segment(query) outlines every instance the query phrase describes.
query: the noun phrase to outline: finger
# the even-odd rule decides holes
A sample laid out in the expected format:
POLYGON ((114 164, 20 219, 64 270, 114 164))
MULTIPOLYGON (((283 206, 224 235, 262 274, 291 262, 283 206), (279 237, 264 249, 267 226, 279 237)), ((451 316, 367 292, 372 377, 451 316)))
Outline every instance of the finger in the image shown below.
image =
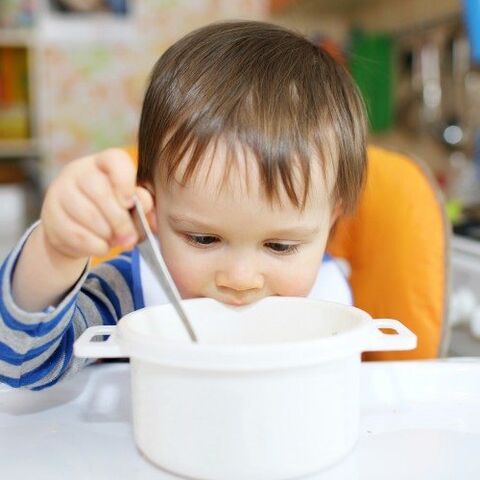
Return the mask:
POLYGON ((125 208, 131 208, 132 204, 132 197, 135 192, 136 182, 136 168, 130 156, 124 151, 120 149, 110 149, 98 154, 95 158, 95 162, 98 167, 108 178, 111 183, 118 202, 125 208))
POLYGON ((73 188, 60 195, 60 203, 68 216, 75 222, 80 224, 93 234, 98 236, 107 241, 112 237, 113 233, 112 228, 101 212, 91 200, 77 189, 73 188), (68 196, 68 198, 61 198, 62 197, 68 196))
POLYGON ((154 201, 153 196, 151 192, 145 188, 140 186, 137 186, 135 192, 139 200, 146 215, 153 209, 154 205, 154 201))
POLYGON ((55 219, 54 225, 52 222, 43 224, 46 230, 52 245, 65 254, 73 258, 77 258, 93 256, 103 256, 107 254, 111 247, 107 241, 97 236, 89 230, 71 218, 58 202, 50 206, 49 217, 55 219))
POLYGON ((112 185, 105 174, 99 173, 89 178, 82 177, 76 179, 77 186, 96 206, 100 210, 112 229, 112 238, 115 244, 131 244, 136 242, 138 238, 136 230, 128 210, 120 205, 113 191, 112 185))

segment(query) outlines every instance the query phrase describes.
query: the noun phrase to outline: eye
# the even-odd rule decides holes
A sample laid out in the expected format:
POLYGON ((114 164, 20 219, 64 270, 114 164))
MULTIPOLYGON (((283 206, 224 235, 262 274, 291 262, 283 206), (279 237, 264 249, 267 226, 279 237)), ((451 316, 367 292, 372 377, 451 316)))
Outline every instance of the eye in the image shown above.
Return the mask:
POLYGON ((194 246, 199 247, 207 247, 219 242, 220 240, 219 238, 211 235, 203 235, 185 234, 185 236, 188 242, 194 246))
POLYGON ((276 253, 285 255, 290 254, 296 253, 299 249, 299 245, 297 244, 293 244, 274 242, 269 242, 265 244, 266 247, 276 253))

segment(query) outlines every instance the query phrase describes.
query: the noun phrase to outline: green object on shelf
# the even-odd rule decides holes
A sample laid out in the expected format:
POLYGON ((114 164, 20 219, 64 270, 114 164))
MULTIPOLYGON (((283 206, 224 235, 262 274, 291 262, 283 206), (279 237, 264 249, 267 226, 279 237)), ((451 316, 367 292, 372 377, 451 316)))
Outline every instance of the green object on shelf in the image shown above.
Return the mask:
POLYGON ((462 216, 463 206, 461 202, 458 200, 452 199, 446 202, 446 210, 447 216, 453 225, 460 221, 462 216))
POLYGON ((357 84, 362 94, 366 104, 371 130, 376 131, 382 131, 390 128, 393 124, 393 42, 390 36, 386 34, 369 34, 359 31, 354 31, 351 36, 351 45, 349 59, 349 65, 351 73, 357 84))

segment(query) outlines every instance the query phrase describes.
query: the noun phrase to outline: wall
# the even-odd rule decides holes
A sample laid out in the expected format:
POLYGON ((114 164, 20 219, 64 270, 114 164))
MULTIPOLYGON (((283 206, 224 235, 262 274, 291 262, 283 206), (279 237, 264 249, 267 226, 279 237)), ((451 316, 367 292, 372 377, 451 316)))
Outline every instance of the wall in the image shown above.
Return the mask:
POLYGON ((47 180, 53 176, 62 164, 80 156, 112 146, 129 144, 135 141, 142 98, 148 75, 155 61, 166 48, 184 34, 207 23, 224 19, 263 19, 267 16, 268 2, 261 0, 193 0, 136 0, 131 21, 107 24, 103 21, 68 22, 43 15, 39 28, 42 45, 39 64, 40 72, 41 135, 44 141, 46 174, 47 180))

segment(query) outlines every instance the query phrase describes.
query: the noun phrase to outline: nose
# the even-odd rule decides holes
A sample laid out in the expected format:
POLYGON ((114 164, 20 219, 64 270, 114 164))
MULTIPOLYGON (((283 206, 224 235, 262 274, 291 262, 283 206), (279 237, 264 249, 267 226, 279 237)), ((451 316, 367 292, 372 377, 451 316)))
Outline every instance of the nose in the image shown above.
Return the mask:
POLYGON ((226 288, 240 292, 244 292, 248 290, 255 290, 262 289, 264 285, 264 279, 263 275, 256 266, 254 259, 248 260, 243 257, 237 259, 231 260, 225 267, 218 270, 216 274, 216 284, 218 288, 226 288))

